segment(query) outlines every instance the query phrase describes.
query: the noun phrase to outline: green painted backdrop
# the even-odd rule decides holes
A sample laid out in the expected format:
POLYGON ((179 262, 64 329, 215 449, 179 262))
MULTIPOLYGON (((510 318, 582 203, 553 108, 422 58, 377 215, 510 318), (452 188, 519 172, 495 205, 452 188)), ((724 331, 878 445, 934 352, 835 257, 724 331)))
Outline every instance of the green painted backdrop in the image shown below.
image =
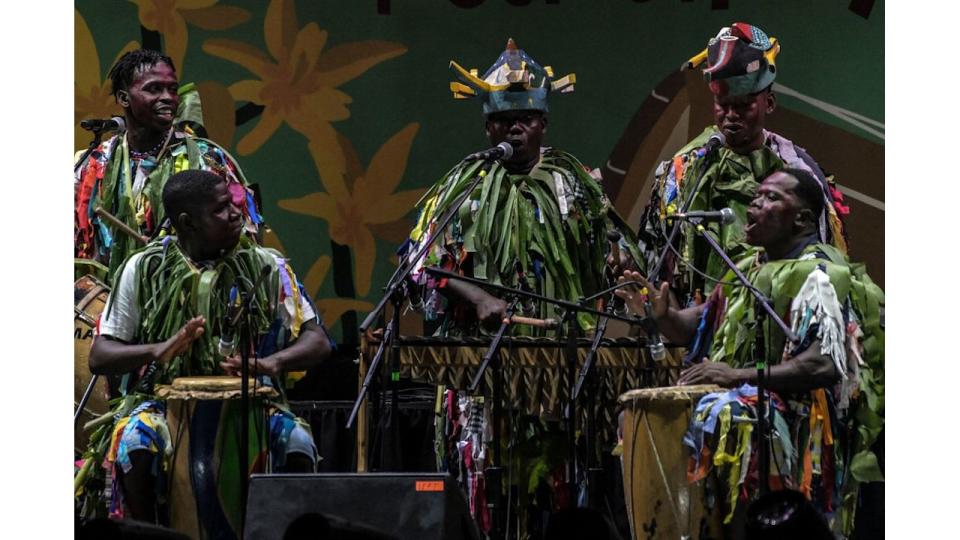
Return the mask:
MULTIPOLYGON (((119 112, 107 91, 106 72, 123 49, 139 45, 160 48, 175 58, 181 81, 199 83, 210 137, 234 153, 251 181, 261 184, 265 214, 274 232, 267 241, 285 250, 338 336, 352 342, 357 319, 378 299, 379 289, 395 268, 394 250, 413 220, 411 208, 420 193, 463 155, 486 147, 479 104, 453 100, 448 89, 450 60, 484 71, 501 52, 508 37, 557 74, 577 73, 576 92, 552 99, 548 143, 566 149, 593 166, 605 165, 618 144, 648 145, 648 140, 623 141, 629 124, 653 91, 723 26, 740 19, 758 25, 781 41, 778 82, 802 97, 780 94, 780 107, 832 132, 873 149, 882 166, 884 105, 884 2, 841 0, 696 0, 269 0, 77 0, 76 5, 76 120, 119 112), (849 112, 867 119, 850 122, 849 112)), ((872 207, 852 200, 853 211, 883 225, 883 179, 881 175, 857 183, 857 193, 871 193, 872 207)), ((828 168, 852 168, 864 156, 848 155, 839 147, 828 168)), ((882 252, 856 253, 872 263, 871 272, 882 276, 882 252)), ((617 205, 629 215, 634 201, 617 200, 617 205)), ((88 140, 78 130, 75 147, 83 148, 88 140)), ((689 117, 706 118, 708 112, 696 108, 689 117)), ((786 133, 806 147, 804 134, 786 133)), ((807 138, 817 138, 817 129, 807 128, 807 138)))

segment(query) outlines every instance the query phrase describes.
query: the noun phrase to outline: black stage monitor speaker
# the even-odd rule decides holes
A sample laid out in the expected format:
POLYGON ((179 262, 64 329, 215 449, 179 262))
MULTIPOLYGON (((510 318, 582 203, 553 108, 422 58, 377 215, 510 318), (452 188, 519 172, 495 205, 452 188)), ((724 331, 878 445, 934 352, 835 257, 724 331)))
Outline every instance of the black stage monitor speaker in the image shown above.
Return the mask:
POLYGON ((293 474, 255 475, 251 476, 244 537, 248 540, 309 538, 313 540, 339 539, 396 539, 479 540, 480 534, 469 514, 463 494, 454 480, 442 473, 333 473, 329 474, 293 474), (302 534, 305 529, 311 534, 302 534))

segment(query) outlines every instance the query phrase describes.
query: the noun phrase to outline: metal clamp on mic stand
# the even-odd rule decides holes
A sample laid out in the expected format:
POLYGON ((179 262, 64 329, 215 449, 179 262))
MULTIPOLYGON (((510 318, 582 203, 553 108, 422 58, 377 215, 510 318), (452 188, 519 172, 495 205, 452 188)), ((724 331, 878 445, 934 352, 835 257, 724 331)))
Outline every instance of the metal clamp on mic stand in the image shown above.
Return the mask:
POLYGON ((703 225, 698 223, 695 227, 697 233, 706 240, 711 247, 755 298, 756 306, 756 339, 754 347, 754 352, 757 371, 757 408, 758 418, 757 427, 759 442, 759 458, 758 462, 760 483, 759 491, 761 496, 769 492, 769 476, 770 428, 767 416, 766 380, 767 374, 766 352, 763 338, 765 317, 769 318, 774 321, 789 341, 795 345, 799 343, 800 339, 785 323, 771 306, 768 299, 751 283, 724 251, 714 238, 708 233, 703 225))

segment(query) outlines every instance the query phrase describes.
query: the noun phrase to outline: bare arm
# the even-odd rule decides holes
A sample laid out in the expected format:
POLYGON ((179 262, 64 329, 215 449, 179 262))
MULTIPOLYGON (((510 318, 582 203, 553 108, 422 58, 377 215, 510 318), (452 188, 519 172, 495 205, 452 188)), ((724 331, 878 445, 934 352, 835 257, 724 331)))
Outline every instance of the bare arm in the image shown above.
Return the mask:
POLYGON ((185 351, 193 341, 203 335, 205 320, 201 315, 190 320, 174 335, 162 342, 149 344, 131 344, 107 335, 98 336, 94 341, 88 360, 91 373, 99 375, 123 374, 153 361, 164 363, 185 351))
POLYGON ((475 308, 478 319, 489 329, 498 328, 506 314, 507 303, 502 300, 491 295, 476 285, 455 279, 448 279, 444 294, 451 294, 472 304, 475 308))
MULTIPOLYGON (((796 393, 827 387, 837 382, 840 376, 831 357, 820 354, 820 342, 816 339, 806 350, 789 360, 769 368, 769 375, 765 382, 767 388, 775 392, 796 393)), ((733 368, 722 362, 712 362, 706 359, 703 363, 693 366, 682 373, 678 381, 680 385, 707 384, 715 384, 727 387, 734 387, 744 383, 757 385, 757 370, 753 368, 733 368)))
MULTIPOLYGON (((288 347, 264 358, 254 359, 251 369, 272 376, 276 376, 282 372, 303 370, 318 364, 327 359, 331 353, 330 343, 321 327, 313 320, 303 323, 299 335, 294 343, 288 347)), ((239 375, 242 361, 238 355, 225 359, 219 364, 228 374, 239 375)))

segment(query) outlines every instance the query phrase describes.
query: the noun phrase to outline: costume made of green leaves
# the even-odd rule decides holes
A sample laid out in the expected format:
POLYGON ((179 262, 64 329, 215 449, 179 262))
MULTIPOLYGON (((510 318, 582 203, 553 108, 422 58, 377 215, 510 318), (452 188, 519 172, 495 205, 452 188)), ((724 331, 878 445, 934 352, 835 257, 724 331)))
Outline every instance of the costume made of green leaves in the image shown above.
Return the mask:
MULTIPOLYGON (((203 150, 198 143, 218 148, 226 158, 233 162, 233 171, 243 184, 248 185, 232 156, 209 140, 185 134, 171 141, 170 147, 163 153, 156 167, 148 176, 140 195, 140 202, 134 195, 132 166, 126 136, 118 136, 113 139, 110 150, 111 158, 105 167, 104 176, 97 195, 101 206, 120 220, 143 234, 152 234, 153 231, 144 230, 143 208, 147 205, 152 213, 154 224, 160 224, 165 216, 162 200, 163 187, 172 175, 183 170, 217 170, 219 165, 205 159, 203 150)), ((115 277, 117 268, 129 255, 140 247, 136 240, 118 231, 114 234, 109 263, 110 275, 115 277)))
MULTIPOLYGON (((664 194, 666 173, 659 175, 655 187, 658 204, 655 227, 664 227, 659 216, 666 216, 668 205, 678 212, 695 187, 697 178, 704 172, 702 182, 689 207, 689 211, 704 211, 728 207, 732 209, 736 219, 734 223, 722 226, 717 223, 705 224, 706 228, 733 259, 737 260, 746 250, 744 227, 746 223, 746 212, 760 185, 757 180, 784 166, 783 162, 775 152, 765 145, 744 156, 724 147, 719 148, 711 159, 697 157, 696 151, 708 142, 710 136, 719 131, 712 125, 675 154, 685 162, 682 178, 679 182, 679 196, 672 201, 665 201, 664 194)), ((685 227, 682 231, 680 252, 685 260, 690 262, 710 276, 715 278, 725 273, 726 269, 725 263, 696 232, 693 227, 685 227)), ((710 293, 716 284, 708 280, 704 282, 688 268, 680 267, 687 284, 703 284, 705 295, 710 293)))
MULTIPOLYGON (((238 280, 242 285, 241 290, 252 288, 262 268, 268 264, 272 270, 271 276, 276 276, 277 264, 274 254, 244 238, 232 252, 216 260, 211 267, 201 267, 192 262, 173 237, 146 246, 137 262, 136 297, 140 305, 141 321, 134 338, 137 343, 158 343, 171 337, 192 318, 201 314, 206 320, 206 330, 200 338, 194 341, 185 353, 176 357, 162 367, 156 378, 156 383, 167 384, 177 377, 221 374, 217 347, 230 289, 238 280)), ((278 280, 268 278, 255 292, 254 308, 251 313, 251 334, 257 336, 267 332, 274 317, 279 296, 278 280)))
MULTIPOLYGON (((498 163, 494 164, 477 189, 460 208, 451 225, 428 255, 425 263, 429 265, 443 264, 453 254, 455 271, 468 256, 472 263, 472 276, 499 285, 530 290, 551 297, 573 301, 604 288, 603 269, 609 245, 605 232, 612 227, 620 230, 630 246, 632 254, 639 259, 633 235, 611 207, 600 186, 575 157, 565 152, 548 148, 543 151, 540 162, 527 174, 511 174, 498 163), (542 258, 544 278, 538 287, 534 272, 534 258, 542 258), (567 211, 564 217, 562 209, 565 204, 567 211)), ((422 212, 411 237, 416 242, 422 241, 442 215, 475 178, 483 162, 460 162, 417 203, 422 212)), ((595 324, 593 316, 581 315, 579 321, 582 329, 591 329, 595 324)), ((539 316, 555 316, 552 306, 540 306, 539 316)))
MULTIPOLYGON (((844 529, 850 531, 859 483, 884 480, 876 456, 870 449, 884 427, 884 329, 883 325, 884 293, 868 276, 862 264, 850 264, 837 248, 823 244, 813 244, 804 249, 803 254, 820 253, 827 255, 827 260, 820 258, 778 260, 759 264, 757 248, 748 251, 738 265, 752 283, 770 300, 776 313, 783 314, 790 312, 791 302, 815 268, 822 266, 827 273, 841 303, 849 306, 864 335, 861 339, 862 357, 858 375, 859 396, 851 402, 846 427, 852 434, 849 449, 848 476, 845 480, 842 497, 844 529)), ((747 367, 756 365, 752 353, 757 328, 754 299, 745 287, 724 286, 726 305, 722 321, 713 338, 710 359, 726 362, 735 367, 747 367)), ((775 324, 767 318, 764 327, 765 358, 772 366, 780 362, 787 339, 775 324)), ((725 281, 735 281, 732 271, 723 277, 725 281)))
MULTIPOLYGON (((160 343, 175 334, 191 318, 201 314, 206 320, 205 332, 185 352, 158 369, 153 382, 167 385, 176 377, 222 374, 217 347, 230 289, 238 279, 249 291, 264 265, 270 265, 272 273, 256 291, 250 318, 252 335, 257 336, 265 334, 274 318, 279 295, 277 275, 277 261, 273 252, 255 245, 244 236, 236 248, 207 267, 201 267, 192 262, 179 246, 174 236, 147 244, 137 262, 135 288, 141 319, 134 336, 134 343, 160 343)), ((83 426, 92 431, 83 466, 75 476, 74 487, 78 496, 88 490, 90 496, 84 499, 85 515, 90 515, 102 489, 87 490, 86 483, 96 478, 102 485, 103 469, 99 466, 106 454, 115 422, 153 396, 133 389, 135 382, 127 374, 121 384, 121 396, 111 401, 111 411, 83 426)), ((119 276, 128 261, 118 268, 119 276)), ((105 309, 113 309, 109 303, 105 309)))

